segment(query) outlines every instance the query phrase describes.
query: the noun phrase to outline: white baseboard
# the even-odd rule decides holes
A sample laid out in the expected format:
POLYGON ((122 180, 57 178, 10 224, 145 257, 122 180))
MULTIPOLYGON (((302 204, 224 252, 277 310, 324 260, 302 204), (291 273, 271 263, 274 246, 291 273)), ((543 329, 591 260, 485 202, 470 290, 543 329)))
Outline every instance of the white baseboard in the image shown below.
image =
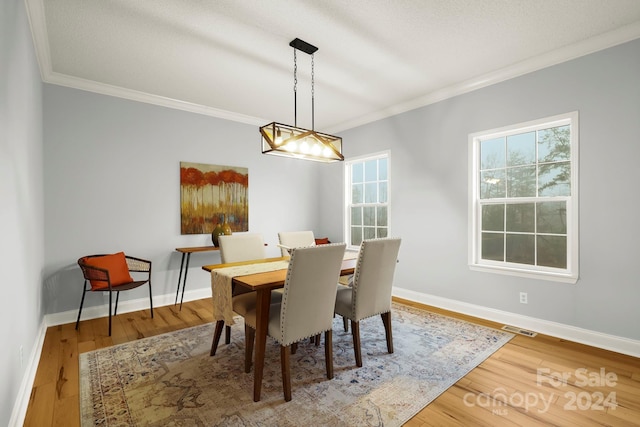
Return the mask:
POLYGON ((459 301, 394 287, 393 295, 397 297, 448 310, 496 322, 515 326, 548 335, 636 357, 640 357, 640 341, 589 330, 573 326, 480 306, 459 301))

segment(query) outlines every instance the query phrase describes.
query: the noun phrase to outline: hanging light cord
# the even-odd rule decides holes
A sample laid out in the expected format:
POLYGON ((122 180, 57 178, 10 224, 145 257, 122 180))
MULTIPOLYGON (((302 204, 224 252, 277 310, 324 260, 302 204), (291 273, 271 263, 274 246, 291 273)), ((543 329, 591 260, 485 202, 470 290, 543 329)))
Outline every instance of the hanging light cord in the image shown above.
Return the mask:
POLYGON ((315 117, 314 110, 314 56, 315 55, 311 54, 311 85, 312 105, 312 130, 315 130, 314 121, 314 115, 315 117))
POLYGON ((297 54, 296 56, 297 49, 294 48, 294 126, 297 127, 297 54))

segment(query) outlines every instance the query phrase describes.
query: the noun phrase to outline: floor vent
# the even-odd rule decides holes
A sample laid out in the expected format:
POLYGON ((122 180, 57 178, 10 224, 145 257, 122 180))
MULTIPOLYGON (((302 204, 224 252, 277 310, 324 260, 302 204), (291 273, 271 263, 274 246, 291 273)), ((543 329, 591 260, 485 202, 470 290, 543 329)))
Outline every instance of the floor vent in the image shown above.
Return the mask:
POLYGON ((524 329, 508 325, 505 325, 500 329, 510 332, 530 337, 534 337, 538 334, 535 332, 524 329))

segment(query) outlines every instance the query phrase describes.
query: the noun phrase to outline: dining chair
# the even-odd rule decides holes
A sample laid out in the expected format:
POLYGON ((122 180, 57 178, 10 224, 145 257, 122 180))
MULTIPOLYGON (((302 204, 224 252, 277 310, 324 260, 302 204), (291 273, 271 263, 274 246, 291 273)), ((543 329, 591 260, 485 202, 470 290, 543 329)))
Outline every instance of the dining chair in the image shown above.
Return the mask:
MULTIPOLYGON (((282 301, 271 305, 269 313, 268 334, 280 344, 280 352, 283 389, 285 401, 291 401, 290 347, 298 342, 325 332, 325 363, 327 379, 333 378, 332 326, 338 279, 346 245, 341 243, 309 247, 295 248, 291 251, 291 257, 284 285, 282 301)), ((251 349, 255 338, 256 316, 256 308, 252 307, 245 315, 246 334, 245 343, 251 349)), ((252 358, 252 351, 245 351, 245 358, 252 358)), ((251 360, 245 360, 245 367, 250 367, 251 360)))
POLYGON ((83 274, 84 279, 83 292, 75 328, 78 329, 85 296, 87 292, 109 292, 109 336, 111 336, 112 325, 112 293, 116 292, 116 298, 113 316, 116 316, 120 292, 134 289, 148 283, 149 287, 150 312, 153 319, 153 308, 151 278, 151 261, 126 255, 122 251, 114 254, 89 255, 79 259, 78 264, 83 274), (130 273, 139 273, 139 277, 134 278, 130 273), (87 283, 91 284, 88 288, 87 283))
POLYGON ((393 344, 391 324, 391 296, 394 273, 401 241, 401 238, 380 238, 378 239, 364 240, 361 244, 357 262, 351 286, 338 285, 335 307, 335 313, 350 321, 352 332, 356 366, 361 367, 362 363, 359 321, 380 314, 382 319, 385 330, 388 352, 393 354, 393 344))
POLYGON ((287 232, 279 232, 278 235, 279 241, 279 245, 281 248, 282 256, 289 256, 289 248, 296 248, 301 247, 312 246, 316 245, 313 231, 291 231, 287 232))
MULTIPOLYGON (((241 233, 243 234, 220 235, 218 238, 220 254, 222 263, 230 263, 262 259, 266 258, 263 236, 258 233, 241 233)), ((253 291, 249 291, 244 288, 234 286, 232 289, 232 305, 235 313, 242 315, 250 308, 255 307, 256 301, 256 293, 253 291)), ((210 354, 214 355, 216 351, 219 340, 219 335, 214 335, 210 354)), ((225 343, 229 345, 230 341, 231 329, 229 325, 225 326, 225 343)), ((273 293, 272 298, 272 302, 279 302, 281 295, 273 293)))

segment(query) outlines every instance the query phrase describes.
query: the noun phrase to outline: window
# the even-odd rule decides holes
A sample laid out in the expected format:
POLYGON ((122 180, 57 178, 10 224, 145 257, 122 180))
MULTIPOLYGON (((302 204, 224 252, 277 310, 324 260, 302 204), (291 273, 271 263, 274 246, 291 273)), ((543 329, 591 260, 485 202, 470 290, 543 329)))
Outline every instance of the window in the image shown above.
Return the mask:
POLYGON ((470 229, 469 264, 472 269, 575 283, 578 277, 578 113, 575 112, 536 121, 470 135, 470 229))
POLYGON ((359 247, 362 240, 376 238, 387 237, 389 224, 389 152, 384 152, 344 162, 345 163, 346 209, 345 237, 349 247, 359 247))

